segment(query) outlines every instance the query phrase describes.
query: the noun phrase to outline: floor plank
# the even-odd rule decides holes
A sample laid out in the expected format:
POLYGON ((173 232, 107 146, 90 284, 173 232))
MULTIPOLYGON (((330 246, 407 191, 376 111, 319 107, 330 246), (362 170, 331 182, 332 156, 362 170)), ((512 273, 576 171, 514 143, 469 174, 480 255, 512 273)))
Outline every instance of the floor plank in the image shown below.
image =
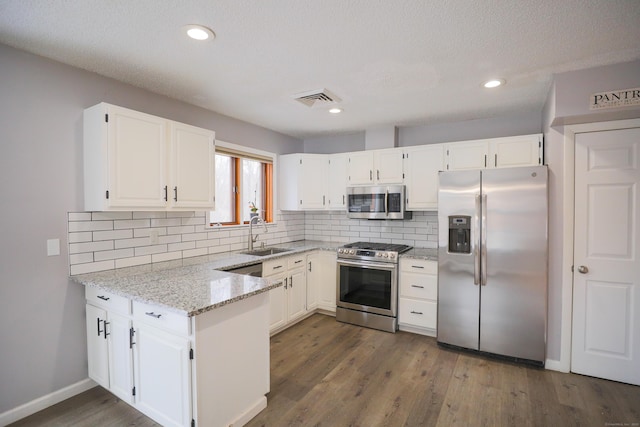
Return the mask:
MULTIPOLYGON (((272 426, 367 426, 596 426, 617 425, 640 426, 640 387, 573 374, 565 374, 488 358, 477 354, 440 348, 434 338, 401 332, 392 334, 337 322, 333 317, 316 314, 271 338, 271 390, 268 395, 268 407, 248 423, 247 427, 272 426)), ((11 426, 157 426, 154 422, 101 388, 97 387, 17 422, 11 426)))

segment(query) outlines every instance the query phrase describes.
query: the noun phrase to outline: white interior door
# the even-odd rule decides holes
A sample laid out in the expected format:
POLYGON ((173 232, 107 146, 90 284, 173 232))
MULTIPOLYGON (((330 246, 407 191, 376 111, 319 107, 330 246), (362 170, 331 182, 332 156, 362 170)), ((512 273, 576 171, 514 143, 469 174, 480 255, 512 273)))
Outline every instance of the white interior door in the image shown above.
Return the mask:
POLYGON ((572 353, 571 370, 577 373, 640 385, 640 262, 638 252, 640 241, 640 128, 633 128, 576 134, 575 159, 575 226, 572 353))

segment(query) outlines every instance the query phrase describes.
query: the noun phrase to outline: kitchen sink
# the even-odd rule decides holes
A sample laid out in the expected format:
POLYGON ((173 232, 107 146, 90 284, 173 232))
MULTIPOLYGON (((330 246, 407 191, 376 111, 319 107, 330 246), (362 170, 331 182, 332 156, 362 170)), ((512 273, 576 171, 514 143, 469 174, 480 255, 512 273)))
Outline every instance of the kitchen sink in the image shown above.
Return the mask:
POLYGON ((242 254, 257 256, 265 256, 277 254, 291 251, 291 249, 287 249, 274 247, 275 248, 270 248, 251 250, 253 251, 242 252, 242 254))

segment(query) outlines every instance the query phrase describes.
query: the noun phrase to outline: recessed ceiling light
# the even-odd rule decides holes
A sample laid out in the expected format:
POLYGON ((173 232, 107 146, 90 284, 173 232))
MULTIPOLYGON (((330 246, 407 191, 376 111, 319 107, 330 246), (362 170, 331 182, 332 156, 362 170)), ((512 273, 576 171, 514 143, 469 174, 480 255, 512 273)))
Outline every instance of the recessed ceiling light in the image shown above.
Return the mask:
POLYGON ((199 25, 191 24, 193 25, 187 25, 184 27, 188 36, 196 40, 202 41, 215 38, 215 33, 210 29, 206 27, 199 25))
POLYGON ((482 83, 483 87, 488 88, 495 88, 503 85, 507 82, 503 79, 492 79, 482 83))
POLYGON ((329 113, 336 114, 341 113, 343 110, 340 108, 334 107, 329 110, 329 113))

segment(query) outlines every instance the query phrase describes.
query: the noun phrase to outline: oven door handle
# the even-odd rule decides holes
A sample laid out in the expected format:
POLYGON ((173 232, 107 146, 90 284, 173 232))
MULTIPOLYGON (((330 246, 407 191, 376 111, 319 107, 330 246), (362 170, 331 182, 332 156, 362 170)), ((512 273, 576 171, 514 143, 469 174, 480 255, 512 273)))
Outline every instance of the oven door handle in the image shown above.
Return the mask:
POLYGON ((395 270, 398 266, 394 263, 381 263, 365 261, 355 261, 338 259, 337 262, 338 266, 344 265, 345 266, 350 266, 364 268, 374 269, 395 270))

